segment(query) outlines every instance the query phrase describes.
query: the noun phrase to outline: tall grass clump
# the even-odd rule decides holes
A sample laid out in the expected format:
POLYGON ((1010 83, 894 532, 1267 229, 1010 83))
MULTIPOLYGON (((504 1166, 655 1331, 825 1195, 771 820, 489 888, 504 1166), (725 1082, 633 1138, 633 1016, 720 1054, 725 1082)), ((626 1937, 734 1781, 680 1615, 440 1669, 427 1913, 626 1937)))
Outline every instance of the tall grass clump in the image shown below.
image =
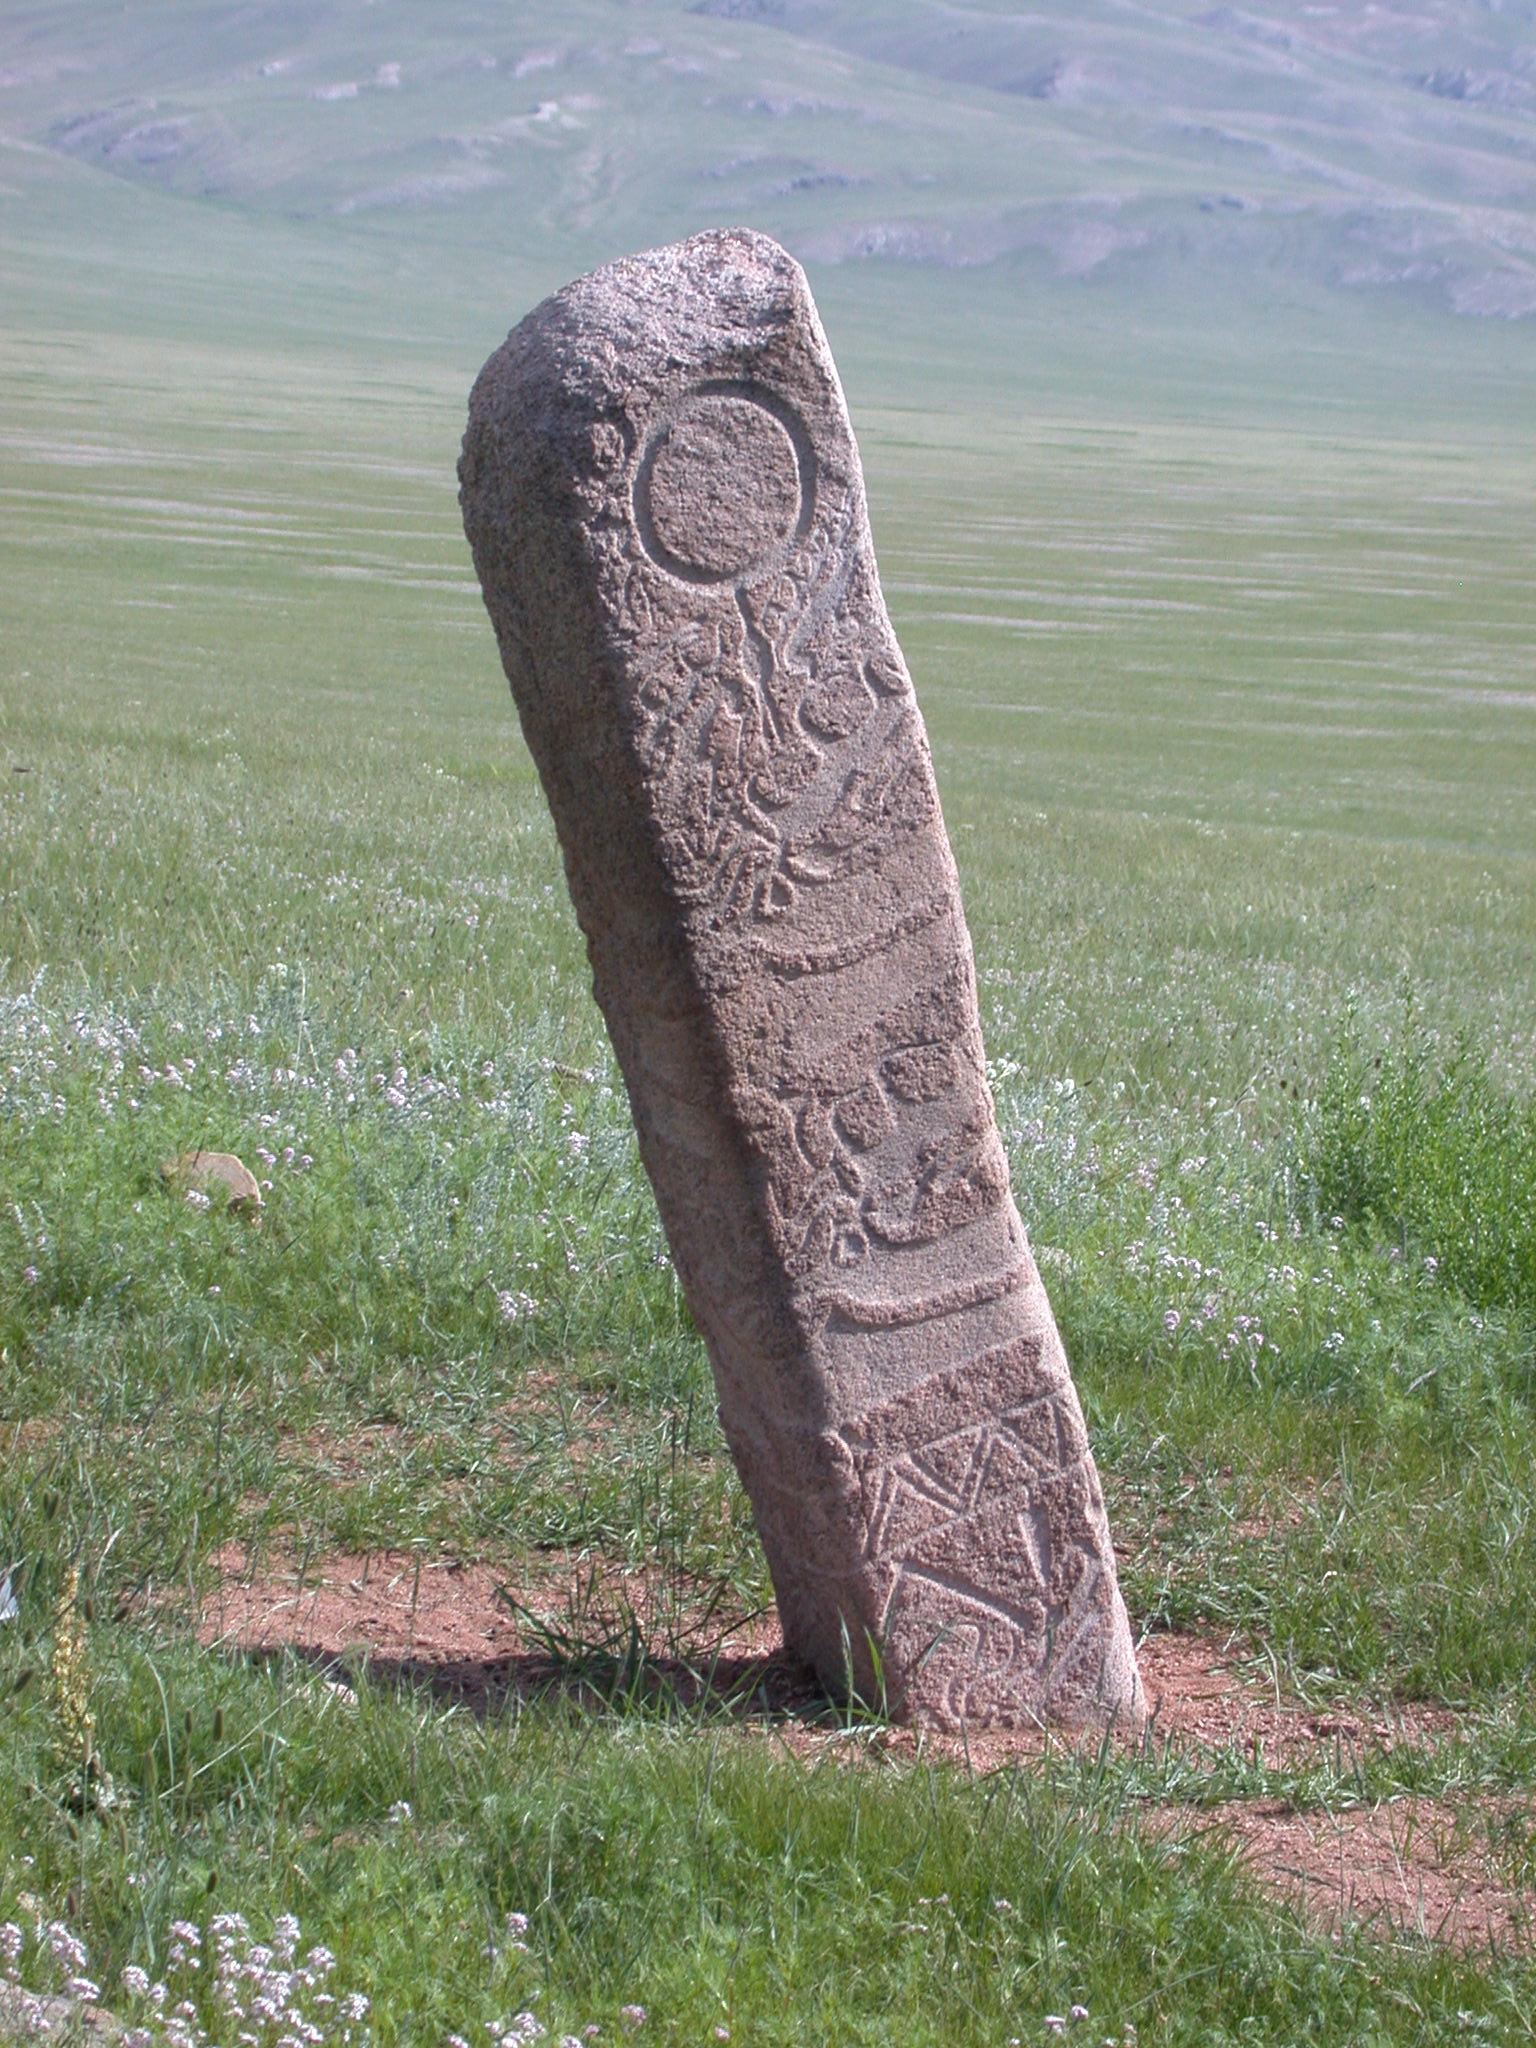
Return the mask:
POLYGON ((1346 1223, 1384 1235, 1405 1255, 1434 1262, 1440 1279, 1482 1310, 1503 1310, 1536 1330, 1536 1098, 1520 1098, 1503 1088, 1490 1071, 1486 1051, 1464 1035, 1446 1053, 1422 1027, 1372 1055, 1352 1024, 1335 1046, 1303 1130, 1302 1176, 1323 1218, 1338 1214, 1346 1223))
POLYGON ((1499 2042, 1521 2038, 1531 1987, 1524 1965, 1405 1941, 1389 1960, 1360 1928, 1314 1933, 1252 1889, 1231 1842, 1161 1814, 1144 1821, 1125 1777, 1106 1755, 974 1776, 938 1763, 884 1768, 861 1734, 820 1740, 803 1755, 703 1718, 691 1725, 589 1717, 553 1700, 486 1720, 359 1674, 356 1689, 329 1682, 300 1659, 210 1664, 196 1648, 101 1618, 93 1645, 97 1734, 120 1797, 110 1813, 81 1813, 52 1795, 53 1706, 38 1686, 0 1699, 0 2037, 8 2003, 25 2017, 57 1993, 103 2004, 128 2025, 127 2048, 462 2048, 469 2042, 737 2044, 1037 2048, 1063 2035, 1078 2048, 1253 2042, 1417 2043, 1444 2035, 1499 2042))

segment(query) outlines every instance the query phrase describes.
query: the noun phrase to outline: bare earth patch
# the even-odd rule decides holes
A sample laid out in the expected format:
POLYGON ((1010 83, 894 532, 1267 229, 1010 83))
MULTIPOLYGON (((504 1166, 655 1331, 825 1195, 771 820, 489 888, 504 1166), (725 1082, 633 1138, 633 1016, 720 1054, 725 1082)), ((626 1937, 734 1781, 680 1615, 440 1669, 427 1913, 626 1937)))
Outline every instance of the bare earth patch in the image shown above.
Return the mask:
POLYGON ((1172 1633, 1148 1636, 1137 1650, 1150 1706, 1152 1737, 1172 1738, 1197 1751, 1240 1749, 1269 1764, 1293 1764, 1324 1745, 1347 1754, 1370 1748, 1421 1747, 1455 1730, 1456 1716, 1451 1710, 1420 1703, 1367 1712, 1356 1708, 1311 1709, 1286 1699, 1275 1684, 1265 1691, 1233 1672, 1238 1650, 1195 1635, 1172 1633))
POLYGON ((12 1455, 46 1447, 62 1433, 63 1423, 55 1416, 39 1416, 19 1419, 3 1423, 5 1449, 12 1455))
POLYGON ((219 1552, 214 1561, 220 1577, 199 1618, 199 1640, 251 1652, 291 1649, 318 1660, 339 1661, 360 1655, 393 1662, 409 1659, 447 1675, 461 1666, 509 1656, 520 1646, 516 1629, 494 1597, 502 1576, 484 1568, 402 1552, 338 1554, 306 1562, 286 1561, 253 1571, 238 1547, 219 1552))
POLYGON ((1280 1802, 1232 1802, 1209 1810, 1185 1830, 1195 1837, 1214 1830, 1234 1840, 1245 1863, 1260 1880, 1294 1896, 1310 1918, 1328 1925, 1361 1922, 1466 1948, 1526 1947, 1531 1939, 1533 1902, 1504 1883, 1485 1845, 1469 1837, 1468 1816, 1432 1799, 1405 1799, 1354 1812, 1293 1811, 1280 1802))
MULTIPOLYGON (((803 1754, 836 1750, 891 1758, 941 1757, 983 1772, 1038 1757, 1063 1738, 1040 1730, 990 1731, 961 1740, 884 1728, 850 1746, 815 1678, 784 1650, 775 1611, 748 1616, 723 1606, 709 1588, 564 1553, 534 1554, 514 1571, 400 1552, 278 1560, 256 1567, 234 1546, 214 1558, 219 1576, 197 1619, 202 1642, 256 1657, 291 1651, 330 1673, 364 1661, 375 1677, 429 1687, 441 1697, 482 1713, 556 1690, 579 1704, 611 1698, 616 1685, 690 1706, 721 1707, 803 1754)), ((1417 1798, 1346 1812, 1298 1811, 1272 1800, 1165 1808, 1157 1819, 1174 1836, 1227 1838, 1257 1879, 1299 1900, 1310 1917, 1330 1925, 1359 1920, 1468 1947, 1516 1945, 1529 1939, 1533 1902, 1501 1881, 1478 1825, 1483 1809, 1417 1798)), ((1197 1754, 1239 1750, 1273 1764, 1302 1767, 1310 1754, 1426 1746, 1454 1731, 1457 1717, 1447 1709, 1420 1705, 1379 1711, 1310 1709, 1242 1675, 1234 1649, 1193 1635, 1165 1634, 1146 1638, 1138 1651, 1151 1709, 1151 1738, 1197 1754)))
POLYGON ((711 1700, 757 1717, 816 1713, 826 1702, 810 1673, 784 1651, 774 1613, 747 1615, 721 1606, 711 1589, 562 1553, 535 1554, 513 1570, 398 1552, 328 1556, 300 1563, 289 1559, 254 1571, 237 1546, 214 1558, 220 1577, 197 1618, 202 1642, 257 1655, 289 1650, 327 1669, 364 1658, 376 1676, 427 1685, 441 1696, 482 1711, 558 1689, 580 1698, 603 1697, 628 1664, 644 1663, 636 1678, 648 1690, 666 1689, 684 1706, 711 1700))

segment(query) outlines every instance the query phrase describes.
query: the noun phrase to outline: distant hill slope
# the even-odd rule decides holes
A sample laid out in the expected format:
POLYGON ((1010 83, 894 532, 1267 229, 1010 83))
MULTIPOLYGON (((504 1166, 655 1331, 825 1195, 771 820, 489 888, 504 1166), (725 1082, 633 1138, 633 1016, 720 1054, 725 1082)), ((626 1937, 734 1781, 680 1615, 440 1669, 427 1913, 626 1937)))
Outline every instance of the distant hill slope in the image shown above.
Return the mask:
POLYGON ((538 0, 523 6, 317 0, 191 5, 184 0, 52 0, 5 8, 0 23, 0 132, 124 179, 247 209, 474 247, 514 235, 530 263, 583 260, 722 220, 751 219, 820 264, 881 260, 955 270, 986 266, 1174 292, 1214 278, 1263 290, 1397 288, 1464 315, 1536 317, 1536 0, 1211 6, 1164 0, 1046 0, 1026 11, 981 0, 538 0))

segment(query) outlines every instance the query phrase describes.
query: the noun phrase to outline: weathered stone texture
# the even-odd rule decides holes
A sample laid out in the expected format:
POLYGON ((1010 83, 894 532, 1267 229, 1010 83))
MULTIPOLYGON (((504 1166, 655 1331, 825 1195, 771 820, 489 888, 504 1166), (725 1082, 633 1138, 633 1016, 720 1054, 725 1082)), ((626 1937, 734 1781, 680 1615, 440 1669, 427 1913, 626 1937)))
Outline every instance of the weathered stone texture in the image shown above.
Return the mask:
POLYGON ((465 524, 525 731, 555 816, 572 892, 677 1269, 711 1353, 725 1431, 758 1517, 788 1639, 831 1684, 882 1680, 895 1711, 936 1725, 1138 1719, 1142 1700, 1097 1478, 1052 1314, 1016 1213, 984 1075, 972 961, 923 726, 879 590, 856 449, 837 377, 801 270, 769 239, 733 230, 608 265, 537 307, 486 365, 474 389, 461 469, 465 524))

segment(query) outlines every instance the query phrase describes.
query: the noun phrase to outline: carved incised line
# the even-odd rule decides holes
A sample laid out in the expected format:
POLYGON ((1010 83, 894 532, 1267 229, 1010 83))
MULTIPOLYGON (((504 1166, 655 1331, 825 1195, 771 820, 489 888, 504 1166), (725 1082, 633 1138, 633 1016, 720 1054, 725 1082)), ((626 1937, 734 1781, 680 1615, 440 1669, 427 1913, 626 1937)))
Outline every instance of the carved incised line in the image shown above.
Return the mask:
MULTIPOLYGON (((902 1566, 895 1575, 886 1607, 887 1618, 898 1604, 904 1589, 915 1582, 931 1586, 960 1600, 969 1608, 981 1609, 1005 1627, 1011 1635, 1038 1637, 1041 1631, 1031 1625, 1028 1598, 1018 1606, 985 1591, 963 1575, 918 1565, 902 1566)), ((956 1617, 962 1627, 967 1616, 956 1617)))
MULTIPOLYGON (((1085 1567, 1067 1604, 1041 1602, 1016 1608, 972 1585, 961 1575, 904 1567, 895 1576, 881 1618, 886 1634, 920 1625, 899 1612, 908 1587, 927 1587, 957 1608, 936 1627, 930 1618, 920 1624, 928 1639, 918 1661, 946 1649, 964 1652, 946 1679, 947 1710, 958 1720, 969 1719, 979 1703, 984 1709, 992 1695, 1008 1692, 1020 1672, 1028 1672, 1041 1690, 1040 1708, 1045 1710, 1069 1677, 1072 1660, 1084 1637, 1097 1637, 1103 1625, 1106 1583, 1102 1564, 1084 1553, 1085 1567), (1001 1635, 982 1655, 983 1631, 1001 1635)), ((921 1602, 919 1613, 929 1609, 929 1602, 921 1602)))
POLYGON ((936 894, 889 926, 832 946, 778 950, 757 939, 743 961, 744 971, 759 967, 785 981, 840 971, 885 953, 954 911, 952 900, 946 891, 936 894))
MULTIPOLYGON (((822 886, 871 866, 899 835, 922 828, 935 811, 930 776, 913 758, 909 682, 893 649, 865 650, 851 593, 872 574, 855 537, 853 496, 822 504, 810 431, 792 406, 759 385, 725 381, 701 384, 653 424, 634 464, 628 492, 629 530, 654 571, 695 589, 707 607, 650 650, 637 691, 640 754, 649 772, 673 787, 684 828, 675 842, 674 880, 684 900, 706 907, 715 923, 774 922, 793 908, 801 888, 822 886)), ((624 582, 619 611, 641 611, 654 627, 657 603, 629 573, 624 582)))
MULTIPOLYGON (((611 428, 593 455, 610 494, 590 509, 620 611, 642 605, 652 641, 635 687, 636 747, 669 821, 664 855, 674 889, 712 940, 714 978, 720 987, 783 983, 858 965, 945 918, 948 892, 936 889, 883 929, 817 943, 796 913, 805 891, 817 894, 900 857, 903 842, 932 823, 937 802, 915 730, 910 686, 894 647, 866 648, 864 619, 877 598, 851 488, 827 504, 810 433, 797 411, 773 392, 741 381, 700 384, 643 431, 611 428), (636 575, 660 575, 649 594, 636 575)), ((876 1243, 897 1247, 931 1242, 1004 1200, 1007 1174, 996 1144, 987 1145, 984 1088, 945 1054, 966 1008, 966 989, 945 987, 940 1016, 921 1024, 889 1014, 846 1059, 842 1080, 767 1069, 746 1080, 740 1104, 765 1161, 768 1229, 793 1276, 860 1263, 876 1243), (960 1092, 942 1132, 925 1133, 920 1106, 960 1092), (920 1118, 906 1139, 899 1132, 909 1106, 920 1118)), ((852 1322, 891 1327, 928 1319, 923 1305, 850 1305, 852 1322)))
POLYGON ((884 1675, 896 1710, 939 1722, 1018 1720, 1057 1700, 1067 1720, 1139 1711, 1139 1690, 1096 1478, 1062 1346, 1013 1204, 982 1053, 974 968, 922 720, 880 590, 857 451, 800 272, 771 242, 733 232, 632 259, 576 284, 523 322, 477 383, 462 469, 466 523, 509 675, 558 825, 570 886, 680 1279, 709 1349, 725 1436, 759 1518, 788 1642, 831 1683, 884 1675))
MULTIPOLYGON (((1016 1468, 1021 1457, 1037 1481, 1062 1479, 1072 1468, 1050 1466, 1035 1443, 1003 1426, 962 1431, 880 1469, 864 1543, 871 1558, 903 1557, 918 1543, 950 1528, 981 1508, 1016 1499, 1021 1480, 1016 1468), (902 1515, 915 1505, 937 1511, 940 1519, 916 1531, 896 1528, 902 1515), (931 1469, 933 1459, 948 1449, 968 1460, 958 1481, 931 1469), (1010 1467, 999 1485, 999 1470, 1010 1467)), ((1037 1583, 1043 1589, 1051 1584, 1051 1539, 1048 1516, 1026 1502, 1019 1507, 1022 1536, 1037 1583)))
POLYGON ((915 1297, 899 1302, 880 1298, 864 1299, 844 1293, 820 1295, 816 1312, 828 1326, 842 1326, 850 1330, 884 1330, 911 1327, 996 1301, 1024 1286, 1032 1276, 1033 1264, 1027 1257, 996 1274, 961 1283, 931 1295, 915 1297))
POLYGON ((763 575, 782 562, 809 531, 815 512, 817 462, 811 436, 797 412, 775 394, 751 383, 728 381, 705 382, 653 426, 635 471, 633 493, 634 524, 650 560, 679 581, 701 585, 733 583, 763 575), (743 530, 711 538, 690 513, 719 509, 727 496, 743 530), (739 476, 755 469, 759 478, 759 495, 747 505, 740 503, 739 476))
POLYGON ((959 963, 948 976, 812 1059, 794 1059, 786 1046, 781 994, 770 985, 756 1014, 758 1037, 735 1096, 740 1114, 767 1166, 766 1221, 789 1271, 799 1277, 829 1263, 846 1269, 865 1259, 873 1245, 901 1248, 930 1243, 990 1212, 1007 1197, 1006 1165, 992 1129, 979 1066, 957 1033, 967 982, 959 963))
MULTIPOLYGON (((859 1448, 857 1424, 843 1431, 865 1496, 871 1503, 866 1547, 872 1556, 905 1556, 918 1546, 928 1547, 953 1524, 985 1508, 1005 1506, 1014 1511, 1028 1506, 1030 1491, 1048 1482, 1058 1487, 1083 1469, 1089 1456, 1086 1441, 1071 1426, 1055 1390, 1024 1401, 994 1421, 967 1422, 913 1448, 883 1459, 859 1448), (918 1508, 920 1519, 903 1530, 892 1530, 899 1508, 918 1508), (925 1507, 940 1511, 937 1519, 923 1511, 925 1507)), ((1049 1540, 1037 1529, 1031 1550, 1049 1557, 1049 1540)))

